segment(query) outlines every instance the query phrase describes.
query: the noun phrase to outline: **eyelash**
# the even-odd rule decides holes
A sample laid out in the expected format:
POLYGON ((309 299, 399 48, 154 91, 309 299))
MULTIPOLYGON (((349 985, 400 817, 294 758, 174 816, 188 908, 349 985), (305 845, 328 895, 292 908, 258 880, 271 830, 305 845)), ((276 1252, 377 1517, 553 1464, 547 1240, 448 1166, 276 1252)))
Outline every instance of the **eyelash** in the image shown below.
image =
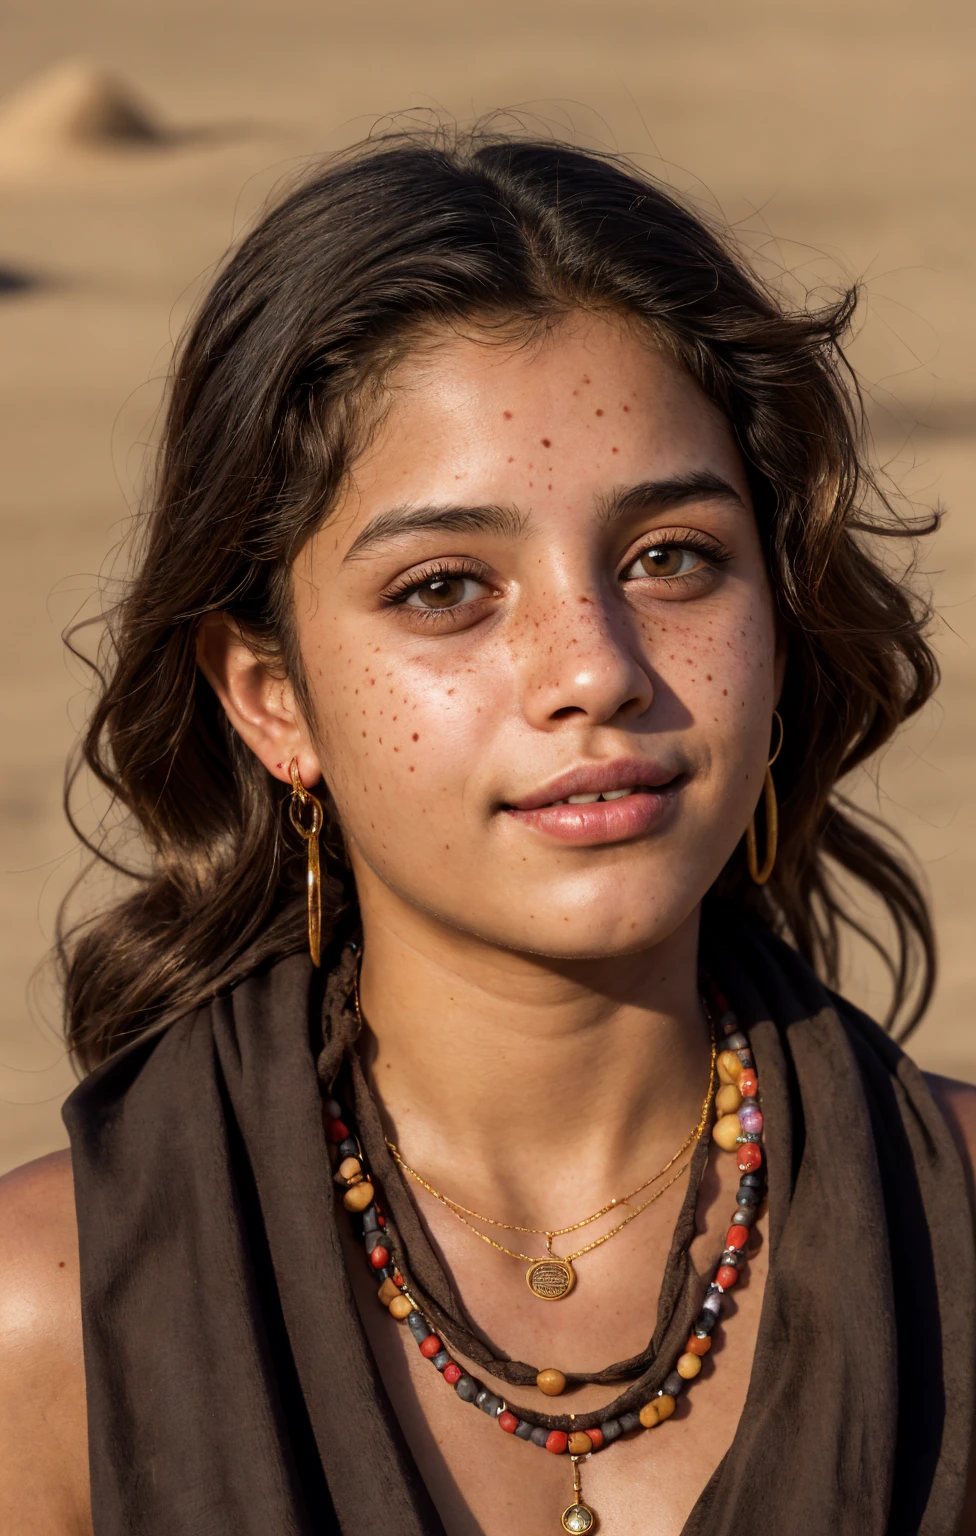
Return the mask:
MULTIPOLYGON (((651 538, 631 554, 621 568, 621 573, 652 549, 661 548, 676 548, 693 550, 705 557, 712 566, 719 567, 733 558, 731 552, 709 536, 697 530, 688 529, 651 538)), ((670 583, 684 581, 687 576, 647 578, 660 583, 670 583)))
MULTIPOLYGON (((476 562, 468 559, 434 562, 395 582, 383 595, 384 604, 401 607, 412 594, 431 581, 457 579, 466 577, 487 581, 486 569, 476 562)), ((622 569, 626 569, 653 548, 674 547, 693 550, 702 555, 714 566, 723 565, 732 558, 731 553, 708 536, 695 530, 682 531, 670 536, 652 538, 631 554, 622 569)), ((429 609, 417 608, 410 611, 426 622, 442 620, 457 609, 429 609)), ((668 585, 686 580, 686 576, 646 578, 668 585)))
MULTIPOLYGON (((472 560, 460 559, 455 561, 435 562, 395 582, 383 595, 383 601, 390 606, 402 606, 410 595, 431 581, 457 579, 467 577, 487 582, 487 573, 483 566, 472 560)), ((421 616, 424 620, 441 618, 446 614, 456 610, 418 608, 410 611, 421 616)))

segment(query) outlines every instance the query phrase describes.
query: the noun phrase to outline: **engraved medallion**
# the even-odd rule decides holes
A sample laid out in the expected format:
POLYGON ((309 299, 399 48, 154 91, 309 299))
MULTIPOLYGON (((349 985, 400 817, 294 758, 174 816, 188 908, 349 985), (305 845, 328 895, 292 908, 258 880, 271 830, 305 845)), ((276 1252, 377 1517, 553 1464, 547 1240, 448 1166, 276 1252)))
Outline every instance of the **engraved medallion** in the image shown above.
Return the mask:
POLYGON ((532 1293, 541 1299, 551 1300, 561 1299, 569 1294, 575 1283, 575 1272, 569 1262, 550 1255, 532 1264, 526 1274, 526 1281, 532 1293))
POLYGON ((593 1530, 595 1522, 593 1512, 584 1504, 577 1502, 568 1507, 562 1514, 561 1523, 564 1530, 574 1536, 580 1536, 593 1530))

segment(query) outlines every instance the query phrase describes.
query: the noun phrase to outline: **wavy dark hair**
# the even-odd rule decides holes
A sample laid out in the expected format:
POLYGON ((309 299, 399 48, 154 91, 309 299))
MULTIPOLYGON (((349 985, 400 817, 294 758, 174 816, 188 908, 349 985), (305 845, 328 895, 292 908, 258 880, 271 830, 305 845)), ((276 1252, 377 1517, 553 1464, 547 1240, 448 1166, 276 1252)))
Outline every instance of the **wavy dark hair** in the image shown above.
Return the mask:
MULTIPOLYGON (((195 664, 195 635, 202 616, 221 609, 304 690, 293 625, 291 564, 329 512, 367 432, 377 383, 423 328, 489 319, 543 326, 572 309, 608 309, 648 326, 731 422, 749 474, 789 664, 781 704, 786 740, 776 771, 782 830, 774 876, 764 889, 750 883, 741 846, 717 882, 716 893, 757 910, 833 982, 844 923, 869 937, 890 966, 895 1004, 912 1026, 930 997, 936 957, 927 903, 908 864, 880 827, 837 794, 838 781, 877 751, 933 693, 938 669, 925 637, 931 612, 882 557, 880 539, 921 531, 887 501, 867 463, 863 404, 841 348, 856 304, 850 291, 825 308, 792 307, 756 275, 731 241, 672 193, 619 157, 490 131, 378 137, 315 168, 270 209, 231 254, 199 307, 178 351, 135 571, 108 618, 94 710, 69 774, 67 797, 86 765, 140 835, 143 854, 130 868, 108 836, 86 839, 97 860, 125 869, 130 881, 113 905, 74 923, 63 910, 58 935, 70 1049, 88 1067, 137 1033, 163 1026, 263 962, 304 945, 303 877, 298 843, 282 814, 284 791, 236 736, 195 664), (893 939, 872 938, 845 891, 853 876, 887 908, 893 939)), ((355 922, 355 895, 333 816, 324 934, 355 922)))

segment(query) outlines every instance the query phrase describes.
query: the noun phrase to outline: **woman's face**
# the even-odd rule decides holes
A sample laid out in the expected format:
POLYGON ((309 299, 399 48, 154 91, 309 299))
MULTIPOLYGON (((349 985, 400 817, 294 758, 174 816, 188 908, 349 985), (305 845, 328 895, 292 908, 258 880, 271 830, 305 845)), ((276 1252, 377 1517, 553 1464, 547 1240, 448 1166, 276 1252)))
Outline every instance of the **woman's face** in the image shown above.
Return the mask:
POLYGON ((335 513, 304 550, 295 570, 299 641, 315 711, 315 749, 340 817, 365 916, 421 913, 506 948, 571 959, 636 951, 666 939, 694 910, 741 838, 761 790, 779 674, 772 603, 743 465, 726 420, 679 367, 621 323, 582 315, 564 323, 541 343, 518 347, 451 336, 417 350, 391 378, 388 410, 335 513))

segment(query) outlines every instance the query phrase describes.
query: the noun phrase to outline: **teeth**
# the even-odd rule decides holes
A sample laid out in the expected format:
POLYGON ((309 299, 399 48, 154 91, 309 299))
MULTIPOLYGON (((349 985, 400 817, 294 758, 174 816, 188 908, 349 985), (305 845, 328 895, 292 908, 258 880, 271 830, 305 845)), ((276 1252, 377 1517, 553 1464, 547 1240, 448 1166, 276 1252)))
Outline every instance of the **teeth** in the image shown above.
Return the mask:
POLYGON ((576 795, 568 797, 566 803, 571 804, 586 804, 593 803, 599 800, 601 796, 599 792, 595 793, 588 793, 576 795))
POLYGON ((635 792, 631 787, 619 790, 603 792, 602 798, 607 801, 620 799, 630 795, 635 792))

